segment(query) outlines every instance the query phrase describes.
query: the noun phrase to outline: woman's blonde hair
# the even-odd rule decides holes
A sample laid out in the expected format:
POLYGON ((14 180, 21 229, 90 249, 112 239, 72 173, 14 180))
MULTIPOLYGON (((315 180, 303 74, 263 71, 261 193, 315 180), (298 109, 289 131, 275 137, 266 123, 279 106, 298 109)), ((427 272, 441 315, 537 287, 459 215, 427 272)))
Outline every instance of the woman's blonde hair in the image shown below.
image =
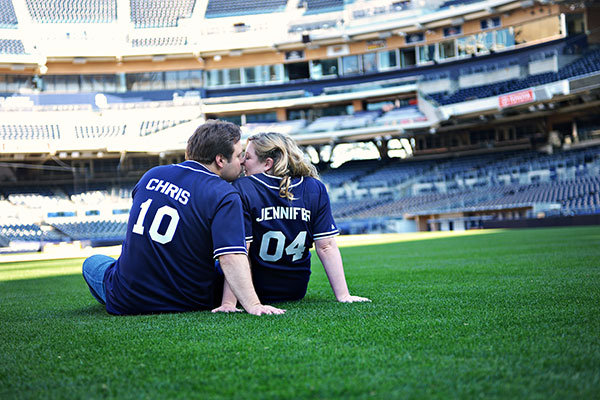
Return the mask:
POLYGON ((293 200, 293 195, 289 190, 291 179, 307 176, 318 178, 318 174, 315 166, 306 159, 302 151, 291 137, 277 132, 268 132, 254 135, 249 138, 248 142, 252 141, 256 155, 259 161, 263 162, 268 158, 273 159, 272 175, 282 178, 279 187, 279 193, 281 197, 293 200))

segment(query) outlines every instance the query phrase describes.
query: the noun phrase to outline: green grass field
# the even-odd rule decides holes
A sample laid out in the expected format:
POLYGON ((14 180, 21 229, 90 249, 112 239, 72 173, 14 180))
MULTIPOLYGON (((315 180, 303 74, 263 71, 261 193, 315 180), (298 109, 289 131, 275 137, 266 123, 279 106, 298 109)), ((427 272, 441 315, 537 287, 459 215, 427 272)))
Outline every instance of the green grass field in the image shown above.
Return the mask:
POLYGON ((331 399, 516 398, 539 399, 600 399, 600 226, 485 232, 475 235, 415 239, 391 244, 342 248, 351 293, 372 298, 373 303, 337 304, 316 256, 307 296, 303 301, 284 304, 286 315, 256 317, 245 314, 213 314, 207 312, 127 317, 109 316, 90 294, 78 271, 82 260, 70 260, 0 264, 0 399, 25 398, 142 398, 331 399))

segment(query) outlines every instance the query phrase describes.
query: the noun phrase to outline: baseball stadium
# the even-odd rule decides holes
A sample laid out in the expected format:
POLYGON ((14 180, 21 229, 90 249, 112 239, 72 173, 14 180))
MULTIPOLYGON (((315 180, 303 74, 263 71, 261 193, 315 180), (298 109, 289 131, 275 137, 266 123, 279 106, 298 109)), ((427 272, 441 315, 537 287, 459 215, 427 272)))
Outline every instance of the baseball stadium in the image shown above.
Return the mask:
MULTIPOLYGON (((0 399, 80 398, 317 399, 590 399, 600 397, 600 3, 595 1, 523 0, 215 0, 0 0, 0 399), (256 316, 249 312, 210 312, 210 308, 116 316, 101 302, 82 270, 83 261, 94 255, 120 257, 132 232, 140 237, 151 200, 141 204, 134 202, 149 171, 176 165, 190 169, 190 136, 216 119, 236 128, 244 150, 265 132, 291 138, 318 176, 319 195, 340 252, 348 290, 364 300, 342 302, 319 244, 324 232, 302 245, 306 232, 288 239, 273 235, 259 243, 261 257, 308 256, 310 281, 303 299, 275 303, 285 314, 256 316)), ((148 225, 153 240, 164 245, 173 238, 179 216, 167 211, 148 225)), ((178 199, 184 188, 161 182, 154 190, 178 199)), ((211 228, 233 238, 232 221, 211 228)), ((221 283, 232 283, 222 259, 221 283)), ((241 163, 250 176, 247 150, 241 163)))

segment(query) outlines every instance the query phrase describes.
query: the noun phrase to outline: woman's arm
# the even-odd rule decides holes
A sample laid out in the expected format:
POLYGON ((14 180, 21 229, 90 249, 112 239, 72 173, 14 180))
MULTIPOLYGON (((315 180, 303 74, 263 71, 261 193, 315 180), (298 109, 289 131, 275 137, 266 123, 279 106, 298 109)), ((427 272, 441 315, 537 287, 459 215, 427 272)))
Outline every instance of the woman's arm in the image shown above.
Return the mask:
POLYGON ((334 237, 333 237, 316 240, 315 243, 316 252, 324 267, 327 276, 336 298, 340 302, 360 302, 371 301, 370 299, 362 297, 350 295, 345 277, 341 255, 334 237))

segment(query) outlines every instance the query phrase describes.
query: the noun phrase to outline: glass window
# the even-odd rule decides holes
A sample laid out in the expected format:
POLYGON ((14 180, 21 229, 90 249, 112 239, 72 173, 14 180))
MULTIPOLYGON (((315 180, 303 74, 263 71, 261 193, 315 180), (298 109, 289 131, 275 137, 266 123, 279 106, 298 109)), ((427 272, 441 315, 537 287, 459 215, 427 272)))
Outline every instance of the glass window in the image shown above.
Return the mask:
POLYGON ((276 112, 269 112, 271 113, 251 114, 246 114, 246 123, 267 122, 276 122, 277 120, 277 116, 276 112))
POLYGON ((286 80, 292 81, 297 80, 302 80, 310 78, 309 69, 309 62, 299 62, 297 63, 291 63, 285 64, 285 68, 286 80))
POLYGON ((439 58, 443 60, 444 59, 455 57, 456 55, 455 41, 454 40, 450 40, 448 41, 440 42, 439 45, 439 58))
POLYGON ((61 75, 57 75, 56 77, 55 75, 55 81, 54 90, 62 92, 66 91, 67 86, 66 88, 67 81, 66 76, 61 75))
POLYGON ((466 56, 471 55, 476 53, 476 41, 474 36, 470 36, 457 39, 458 49, 458 56, 466 56))
POLYGON ((277 65, 272 65, 268 66, 269 73, 270 77, 270 82, 282 82, 283 80, 283 66, 284 65, 281 64, 277 65))
POLYGON ((414 33, 416 34, 411 34, 407 36, 406 37, 406 43, 408 44, 412 43, 416 43, 424 41, 424 34, 422 33, 414 33))
POLYGON ((147 76, 147 78, 149 82, 149 88, 152 89, 164 89, 164 81, 163 72, 149 72, 147 76))
POLYGON ((240 115, 229 115, 227 116, 221 115, 217 117, 216 116, 211 118, 212 119, 217 119, 225 121, 231 122, 239 126, 243 125, 242 124, 242 116, 240 115))
POLYGON ((312 115, 312 110, 310 109, 290 109, 286 111, 287 116, 287 120, 291 120, 306 119, 310 118, 312 115))
POLYGON ((189 70, 190 87, 193 88, 198 88, 202 86, 202 70, 191 70, 190 72, 189 70))
POLYGON ((10 91, 14 91, 18 90, 18 80, 16 76, 12 75, 7 75, 6 78, 6 90, 10 91))
POLYGON ((406 49, 401 49, 401 65, 403 68, 406 67, 411 66, 416 64, 416 59, 415 48, 408 48, 406 49))
POLYGON ((189 70, 186 70, 182 71, 178 71, 177 78, 177 88, 180 89, 189 89, 191 86, 191 75, 193 71, 189 70))
POLYGON ((239 85, 241 82, 241 73, 239 68, 238 68, 226 70, 228 73, 228 84, 231 85, 239 85))
POLYGON ((127 90, 135 90, 137 87, 137 75, 139 74, 126 74, 126 86, 127 90))
POLYGON ((175 89, 179 87, 179 82, 178 71, 166 71, 165 74, 165 85, 166 89, 175 89))
POLYGON ((269 66, 259 66, 260 74, 258 77, 258 82, 263 83, 269 82, 271 78, 270 75, 269 66))
POLYGON ((92 90, 95 91, 104 91, 105 89, 105 78, 108 79, 108 76, 98 75, 93 75, 91 76, 92 90))
POLYGON ((565 14, 566 22, 567 34, 568 36, 580 34, 585 32, 585 21, 583 13, 575 13, 573 14, 565 14))
POLYGON ((363 55, 363 70, 365 73, 376 72, 377 70, 377 58, 376 53, 368 53, 363 55))
POLYGON ((78 92, 79 90, 79 76, 75 75, 66 75, 65 78, 66 91, 71 93, 78 92))
POLYGON ((263 83, 272 82, 282 82, 282 77, 283 65, 268 65, 259 67, 261 72, 259 79, 259 82, 263 83))
POLYGON ((353 55, 355 56, 346 56, 342 58, 343 71, 343 75, 356 74, 360 73, 359 60, 358 55, 353 55))
POLYGON ((477 45, 477 52, 489 52, 489 50, 493 48, 494 40, 493 36, 494 36, 493 32, 487 32, 476 35, 477 45))
POLYGON ((499 50, 502 49, 514 46, 515 42, 513 31, 513 27, 496 31, 496 43, 495 48, 499 50))
POLYGON ((102 85, 103 83, 104 89, 101 90, 104 90, 110 92, 116 92, 118 89, 118 80, 116 75, 105 75, 103 76, 97 76, 95 77, 95 81, 100 81, 102 85))
POLYGON ((454 36, 462 34, 462 26, 456 26, 452 27, 448 27, 443 29, 444 38, 445 37, 454 36))
POLYGON ((311 64, 311 78, 316 79, 320 79, 324 77, 338 77, 338 59, 313 60, 311 64))
POLYGON ((246 84, 250 84, 258 82, 257 81, 257 74, 256 67, 247 67, 245 68, 244 69, 244 80, 246 84))
POLYGON ((492 28, 501 26, 500 25, 500 17, 491 17, 493 18, 484 19, 480 21, 481 30, 491 29, 492 28))
POLYGON ((94 90, 94 79, 93 75, 82 75, 81 78, 81 91, 88 92, 90 92, 94 90))
POLYGON ((206 79, 208 88, 209 87, 214 87, 223 86, 224 84, 223 75, 223 71, 221 70, 209 70, 206 74, 206 79))
POLYGON ((390 51, 384 51, 378 53, 379 63, 379 70, 385 70, 395 68, 399 66, 397 55, 397 50, 392 50, 390 51))
POLYGON ((425 46, 419 46, 419 63, 426 63, 434 60, 435 52, 435 45, 427 45, 425 46))

